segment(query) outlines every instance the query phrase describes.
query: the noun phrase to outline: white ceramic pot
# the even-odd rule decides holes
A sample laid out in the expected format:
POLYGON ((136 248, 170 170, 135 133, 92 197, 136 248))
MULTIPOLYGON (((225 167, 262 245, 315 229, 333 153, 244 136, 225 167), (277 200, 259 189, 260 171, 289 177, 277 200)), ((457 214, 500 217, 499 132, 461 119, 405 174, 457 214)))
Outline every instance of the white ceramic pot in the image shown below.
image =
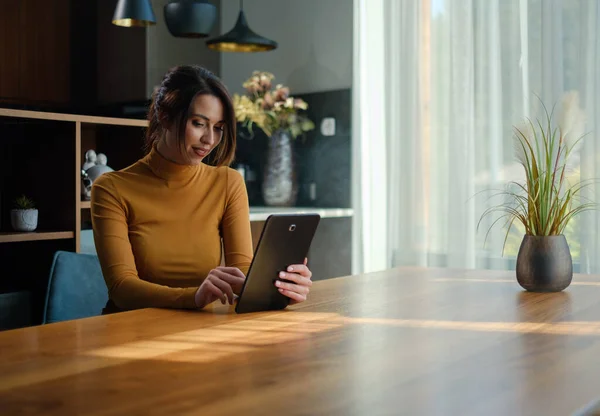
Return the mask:
POLYGON ((28 232, 33 231, 37 228, 38 220, 38 209, 12 209, 11 212, 11 225, 15 231, 23 231, 28 232))

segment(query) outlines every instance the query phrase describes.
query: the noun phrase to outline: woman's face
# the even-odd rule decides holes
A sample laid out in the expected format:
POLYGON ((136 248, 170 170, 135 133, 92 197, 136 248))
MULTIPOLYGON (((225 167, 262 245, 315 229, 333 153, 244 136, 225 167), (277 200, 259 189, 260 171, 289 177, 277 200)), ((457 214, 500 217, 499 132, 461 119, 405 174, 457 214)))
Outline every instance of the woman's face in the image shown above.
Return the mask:
POLYGON ((223 137, 225 123, 223 119, 223 107, 221 101, 213 95, 204 94, 196 97, 192 103, 185 129, 185 145, 184 150, 187 156, 187 160, 181 155, 177 139, 171 130, 167 131, 166 140, 168 155, 173 160, 180 163, 197 165, 219 144, 223 137))

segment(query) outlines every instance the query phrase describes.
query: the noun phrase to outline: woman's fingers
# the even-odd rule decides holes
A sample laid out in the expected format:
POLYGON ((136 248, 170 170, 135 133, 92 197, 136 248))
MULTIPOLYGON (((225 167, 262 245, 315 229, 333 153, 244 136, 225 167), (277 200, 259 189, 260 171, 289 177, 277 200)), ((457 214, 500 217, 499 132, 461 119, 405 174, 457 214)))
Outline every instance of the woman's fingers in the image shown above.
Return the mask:
POLYGON ((309 279, 312 277, 312 273, 309 268, 305 265, 304 264, 302 265, 291 265, 287 268, 287 272, 291 272, 299 274, 309 279))
MULTIPOLYGON (((234 293, 238 294, 242 287, 246 278, 239 268, 231 267, 218 267, 213 269, 207 279, 207 289, 210 294, 221 300, 223 304, 228 303, 233 304, 234 298, 234 293)), ((290 298, 293 303, 300 303, 305 301, 310 290, 312 273, 306 265, 308 259, 305 259, 305 264, 295 265, 288 266, 287 272, 281 272, 279 278, 287 281, 276 280, 275 284, 281 294, 290 298)))
POLYGON ((289 291, 292 291, 302 295, 307 295, 309 292, 309 288, 308 286, 290 283, 284 282, 277 280, 275 283, 276 287, 289 291))
POLYGON ((213 269, 212 274, 213 274, 219 277, 220 279, 225 281, 233 285, 243 284, 245 280, 245 276, 238 270, 239 271, 239 275, 235 274, 232 274, 222 269, 213 269))
POLYGON ((311 287, 313 282, 307 277, 303 276, 299 274, 293 273, 280 272, 279 274, 279 278, 294 282, 300 285, 306 286, 311 287))
POLYGON ((243 279, 245 279, 245 275, 243 273, 239 268, 235 267, 230 267, 220 266, 215 269, 218 270, 223 271, 231 275, 239 277, 243 279))
POLYGON ((233 304, 233 300, 234 296, 233 291, 231 285, 227 282, 223 280, 222 280, 218 277, 219 276, 214 275, 210 276, 210 282, 219 289, 220 289, 223 294, 227 295, 230 304, 233 304))
MULTIPOLYGON (((208 295, 214 295, 216 298, 221 300, 222 304, 226 304, 226 297, 223 291, 218 287, 210 280, 209 280, 204 283, 208 292, 209 292, 208 295)), ((207 304, 211 303, 212 299, 210 297, 209 299, 205 299, 206 303, 207 304)))
POLYGON ((222 304, 233 304, 234 300, 234 293, 239 293, 244 282, 245 278, 244 274, 237 268, 233 267, 219 267, 212 270, 211 271, 203 284, 205 287, 204 304, 208 304, 216 299, 220 299, 222 304))
POLYGON ((293 291, 280 288, 279 287, 279 292, 288 297, 294 301, 294 303, 298 303, 303 302, 306 300, 306 295, 303 295, 293 291))
POLYGON ((275 284, 281 294, 290 298, 292 304, 306 301, 312 282, 310 278, 312 274, 306 265, 293 265, 287 268, 288 272, 280 272, 279 277, 281 279, 285 279, 286 281, 277 280, 275 284))
POLYGON ((240 292, 246 278, 235 275, 230 274, 222 270, 214 269, 211 274, 229 285, 237 295, 240 292))

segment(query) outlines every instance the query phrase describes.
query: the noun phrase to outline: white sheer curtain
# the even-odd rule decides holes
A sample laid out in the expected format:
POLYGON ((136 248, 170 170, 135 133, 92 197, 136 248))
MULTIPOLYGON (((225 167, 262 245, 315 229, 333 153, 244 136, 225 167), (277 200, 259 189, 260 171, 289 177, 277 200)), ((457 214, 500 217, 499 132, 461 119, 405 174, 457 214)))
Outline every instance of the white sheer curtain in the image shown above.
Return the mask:
MULTIPOLYGON (((512 126, 539 109, 538 95, 544 103, 552 106, 566 90, 577 90, 588 121, 580 165, 577 170, 583 179, 600 177, 600 76, 600 8, 596 0, 355 0, 353 146, 353 200, 355 209, 354 272, 372 271, 400 265, 482 268, 513 268, 522 235, 518 229, 510 233, 502 256, 505 232, 500 223, 493 228, 484 247, 484 238, 493 218, 486 219, 477 232, 476 226, 481 214, 491 204, 483 190, 502 189, 508 181, 522 179, 522 169, 516 163, 513 152, 512 126)), ((577 272, 600 272, 600 212, 589 212, 576 218, 566 232, 577 272)), ((600 196, 599 189, 590 188, 588 197, 600 196)))
POLYGON ((385 84, 385 61, 390 52, 386 52, 384 39, 388 37, 383 24, 386 1, 382 0, 361 1, 354 2, 354 55, 352 124, 353 128, 352 169, 352 198, 354 210, 353 225, 353 272, 383 269, 387 263, 387 246, 385 241, 387 213, 386 197, 385 193, 387 177, 386 157, 387 147, 385 84))

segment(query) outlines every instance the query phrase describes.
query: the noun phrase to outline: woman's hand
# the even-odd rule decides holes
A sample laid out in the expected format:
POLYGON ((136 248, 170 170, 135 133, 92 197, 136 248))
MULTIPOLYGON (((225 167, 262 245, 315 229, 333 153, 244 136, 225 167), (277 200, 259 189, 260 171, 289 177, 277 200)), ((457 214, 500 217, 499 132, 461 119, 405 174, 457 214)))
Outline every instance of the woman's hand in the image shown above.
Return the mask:
POLYGON ((218 267, 210 271, 208 275, 195 294, 195 303, 198 308, 202 308, 220 298, 222 304, 226 304, 228 300, 230 305, 234 303, 234 294, 239 295, 246 277, 238 268, 232 267, 218 267))
POLYGON ((288 267, 287 272, 280 272, 279 278, 287 281, 287 283, 276 279, 275 286, 278 288, 279 292, 291 299, 290 304, 295 304, 300 303, 306 300, 312 283, 311 279, 312 273, 307 266, 307 259, 305 258, 303 265, 292 265, 288 267))

